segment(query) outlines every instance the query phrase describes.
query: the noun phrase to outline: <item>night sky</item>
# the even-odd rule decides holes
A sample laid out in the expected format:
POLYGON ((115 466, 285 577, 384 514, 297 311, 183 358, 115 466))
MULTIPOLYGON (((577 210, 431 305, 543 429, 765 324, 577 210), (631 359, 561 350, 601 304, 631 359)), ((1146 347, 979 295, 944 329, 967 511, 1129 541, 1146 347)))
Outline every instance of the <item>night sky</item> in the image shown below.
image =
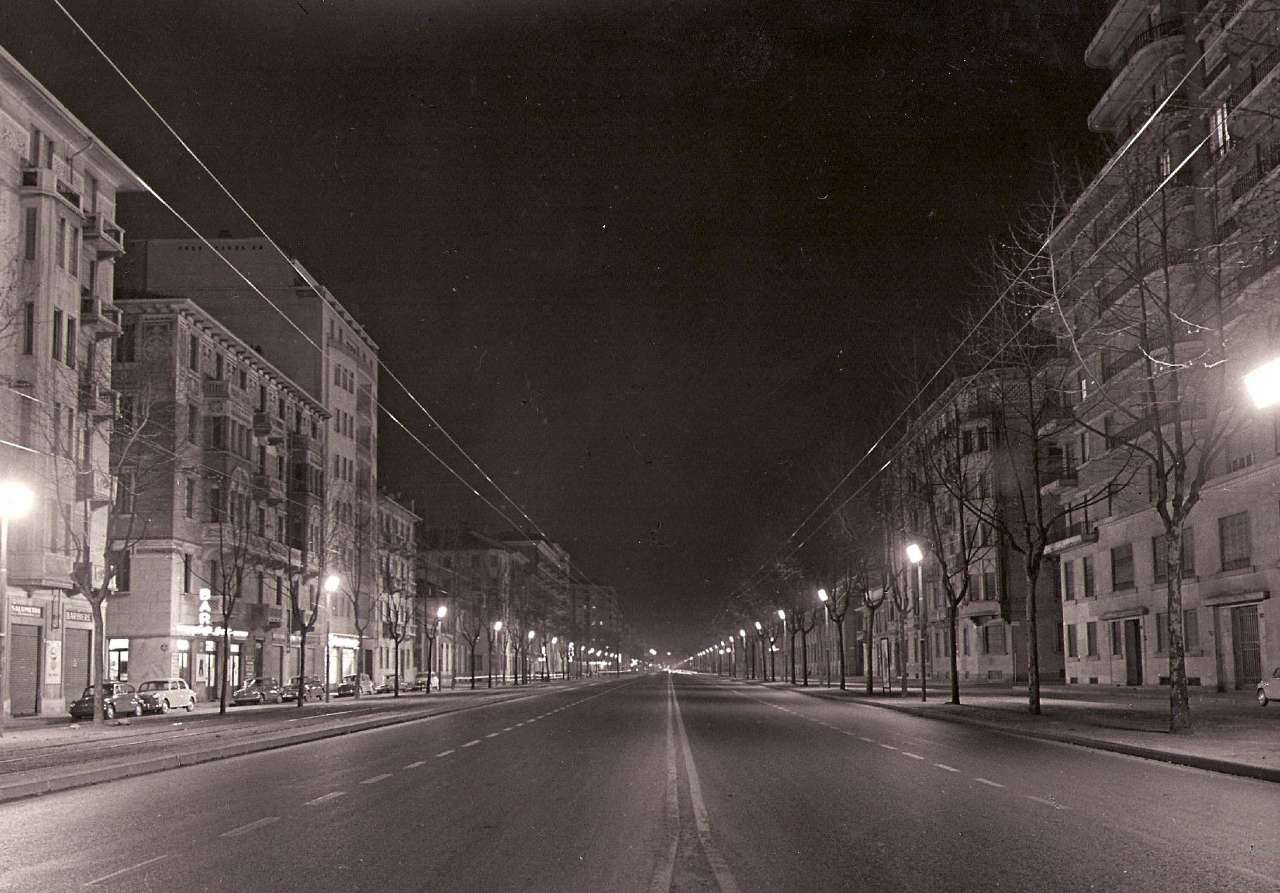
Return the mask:
MULTIPOLYGON (((1083 123, 1106 78, 1080 61, 1106 3, 1018 0, 835 2, 524 2, 67 2, 71 11, 267 229, 333 290, 379 342, 383 358, 497 481, 590 576, 617 586, 639 637, 670 648, 697 645, 731 589, 769 557, 897 407, 905 358, 942 359, 932 346, 979 293, 976 273, 986 246, 1048 183, 1051 160, 1088 165, 1100 148, 1083 123)), ((131 166, 205 233, 255 234, 49 0, 0 3, 1 42, 131 166)), ((414 498, 430 522, 506 525, 384 421, 381 482, 414 498)), ((126 203, 119 220, 132 237, 189 235, 150 200, 126 203)), ((382 400, 434 447, 444 442, 385 378, 382 400)))

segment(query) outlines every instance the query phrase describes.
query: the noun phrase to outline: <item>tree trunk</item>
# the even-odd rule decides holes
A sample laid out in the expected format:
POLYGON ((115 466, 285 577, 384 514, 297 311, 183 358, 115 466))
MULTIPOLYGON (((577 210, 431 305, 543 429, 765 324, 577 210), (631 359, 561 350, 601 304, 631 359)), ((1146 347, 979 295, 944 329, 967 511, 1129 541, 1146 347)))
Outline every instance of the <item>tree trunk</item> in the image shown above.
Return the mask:
POLYGON ((400 643, 400 639, 393 639, 395 647, 395 658, 394 662, 395 672, 395 680, 393 690, 393 697, 398 698, 400 691, 400 674, 401 670, 400 653, 399 647, 400 643))
POLYGON ((227 710, 227 689, 230 659, 229 645, 230 641, 230 627, 229 620, 224 614, 223 621, 223 630, 222 657, 219 676, 219 714, 225 714, 227 710))
POLYGON ((306 691, 306 687, 305 678, 307 633, 305 627, 300 634, 300 650, 298 672, 298 687, 296 701, 298 707, 302 707, 305 703, 306 691))
POLYGON ((809 686, 809 666, 807 648, 807 630, 802 630, 801 634, 802 646, 803 687, 809 686))
POLYGON ((957 607, 948 596, 947 618, 948 628, 949 660, 950 676, 950 703, 957 705, 961 704, 958 677, 958 662, 956 642, 957 638, 957 618, 958 612, 957 607))
MULTIPOLYGON (((104 722, 103 685, 106 679, 107 668, 104 612, 102 598, 89 598, 94 632, 94 651, 91 680, 93 687, 93 724, 100 727, 104 722)), ((11 643, 5 643, 6 659, 10 661, 9 651, 12 647, 11 643)), ((6 671, 3 667, 0 672, 6 671)))
POLYGON ((1170 706, 1169 727, 1170 733, 1184 733, 1193 730, 1186 669, 1184 621, 1182 610, 1182 583, 1181 562, 1182 524, 1178 523, 1166 535, 1166 554, 1169 666, 1170 688, 1170 706))
POLYGON ((899 612, 897 621, 898 633, 898 651, 897 660, 900 678, 901 695, 905 697, 908 693, 908 682, 906 652, 906 637, 905 620, 903 612, 899 612))
POLYGON ((874 654, 874 619, 875 611, 868 609, 867 622, 865 631, 866 653, 865 682, 865 693, 869 696, 874 694, 873 664, 874 654))
POLYGON ((794 644, 797 632, 793 627, 790 637, 790 681, 793 686, 796 684, 796 674, 795 649, 794 644))
POLYGON ((429 695, 432 689, 432 677, 434 670, 434 647, 435 637, 428 637, 427 663, 426 670, 428 676, 426 693, 429 695))
POLYGON ((846 672, 844 645, 844 633, 843 628, 844 614, 842 613, 837 622, 837 631, 839 654, 839 659, 838 663, 840 673, 839 688, 846 691, 846 682, 845 678, 846 672))
POLYGON ((1028 681, 1028 711, 1035 715, 1041 714, 1041 683, 1038 646, 1038 617, 1037 590, 1039 571, 1038 563, 1033 568, 1032 561, 1027 561, 1026 576, 1027 599, 1025 615, 1027 623, 1028 681))
POLYGON ((363 642, 364 636, 362 628, 357 627, 357 653, 356 660, 354 694, 353 697, 357 700, 361 698, 361 683, 364 664, 364 655, 363 642))
POLYGON ((476 647, 477 641, 472 641, 470 648, 470 689, 474 690, 476 686, 475 680, 476 674, 475 669, 476 647))

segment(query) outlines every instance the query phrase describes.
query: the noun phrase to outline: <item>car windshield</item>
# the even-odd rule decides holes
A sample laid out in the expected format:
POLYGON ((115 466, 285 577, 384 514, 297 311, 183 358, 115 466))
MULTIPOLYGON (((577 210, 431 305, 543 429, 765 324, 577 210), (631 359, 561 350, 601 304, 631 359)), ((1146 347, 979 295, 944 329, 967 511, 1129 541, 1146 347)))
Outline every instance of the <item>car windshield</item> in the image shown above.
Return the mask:
MULTIPOLYGON (((114 684, 108 683, 101 686, 104 695, 110 695, 114 693, 115 688, 114 684)), ((94 689, 93 686, 87 686, 84 690, 81 696, 83 698, 92 698, 94 689)))
POLYGON ((141 684, 138 690, 141 692, 167 690, 168 686, 168 683, 164 681, 148 681, 141 684))

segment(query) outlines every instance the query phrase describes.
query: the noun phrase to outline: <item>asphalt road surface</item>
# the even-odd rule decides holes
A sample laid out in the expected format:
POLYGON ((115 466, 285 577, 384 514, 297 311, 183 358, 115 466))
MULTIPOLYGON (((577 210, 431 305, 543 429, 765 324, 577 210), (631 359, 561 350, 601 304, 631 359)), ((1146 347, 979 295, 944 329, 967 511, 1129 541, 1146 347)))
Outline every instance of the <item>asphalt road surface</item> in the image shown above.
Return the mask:
POLYGON ((0 806, 0 889, 30 891, 91 888, 122 891, 523 890, 535 891, 1046 890, 1205 891, 1280 890, 1280 791, 1277 786, 898 714, 871 706, 834 702, 703 677, 655 675, 606 679, 401 725, 0 806))

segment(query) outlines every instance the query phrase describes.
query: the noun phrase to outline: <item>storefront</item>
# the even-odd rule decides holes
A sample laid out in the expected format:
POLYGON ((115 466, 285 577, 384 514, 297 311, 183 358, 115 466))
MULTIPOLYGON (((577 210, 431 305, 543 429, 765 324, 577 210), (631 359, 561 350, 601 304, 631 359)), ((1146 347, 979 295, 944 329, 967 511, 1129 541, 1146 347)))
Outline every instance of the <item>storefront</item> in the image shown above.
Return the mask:
POLYGON ((41 656, 43 652, 44 634, 43 623, 45 610, 40 605, 12 604, 10 608, 9 690, 12 717, 34 716, 39 712, 41 704, 41 656))
POLYGON ((337 685, 346 676, 355 674, 357 670, 357 659, 359 643, 358 637, 331 633, 328 637, 328 663, 327 678, 330 685, 337 685))

